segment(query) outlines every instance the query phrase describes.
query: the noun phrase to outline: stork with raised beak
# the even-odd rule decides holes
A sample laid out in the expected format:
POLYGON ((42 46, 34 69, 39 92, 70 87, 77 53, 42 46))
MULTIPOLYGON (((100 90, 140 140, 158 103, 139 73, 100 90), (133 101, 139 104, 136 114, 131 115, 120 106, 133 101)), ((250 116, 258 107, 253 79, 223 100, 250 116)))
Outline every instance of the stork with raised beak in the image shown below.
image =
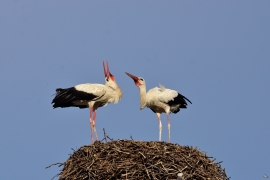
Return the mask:
POLYGON ((157 88, 150 89, 146 94, 146 83, 144 79, 140 77, 138 77, 126 72, 126 74, 134 80, 135 84, 139 89, 140 93, 140 108, 141 110, 146 107, 150 108, 157 115, 159 126, 159 141, 161 141, 162 129, 162 125, 160 117, 161 113, 165 112, 167 116, 168 124, 168 140, 170 143, 170 118, 169 114, 172 113, 178 113, 180 110, 180 108, 187 108, 187 104, 186 100, 192 104, 191 101, 184 96, 177 92, 177 91, 165 88, 163 85, 159 84, 160 88, 156 87, 157 88))
POLYGON ((96 129, 96 112, 98 108, 106 105, 110 103, 117 103, 122 97, 122 91, 116 82, 115 77, 111 74, 109 69, 108 62, 106 62, 106 66, 103 61, 103 66, 105 78, 105 85, 101 84, 91 84, 89 83, 76 85, 76 86, 64 89, 60 88, 57 88, 55 97, 52 101, 53 107, 56 108, 60 107, 63 108, 69 107, 90 108, 90 120, 91 138, 93 144, 94 142, 94 133, 98 141, 98 135, 96 129))

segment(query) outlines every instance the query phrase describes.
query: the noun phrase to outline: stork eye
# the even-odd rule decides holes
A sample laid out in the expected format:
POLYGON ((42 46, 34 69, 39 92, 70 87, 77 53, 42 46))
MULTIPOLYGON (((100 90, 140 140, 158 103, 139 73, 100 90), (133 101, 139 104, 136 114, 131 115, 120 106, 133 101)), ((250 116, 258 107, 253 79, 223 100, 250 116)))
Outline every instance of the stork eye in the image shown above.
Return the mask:
POLYGON ((141 81, 145 81, 141 78, 140 79, 141 81))

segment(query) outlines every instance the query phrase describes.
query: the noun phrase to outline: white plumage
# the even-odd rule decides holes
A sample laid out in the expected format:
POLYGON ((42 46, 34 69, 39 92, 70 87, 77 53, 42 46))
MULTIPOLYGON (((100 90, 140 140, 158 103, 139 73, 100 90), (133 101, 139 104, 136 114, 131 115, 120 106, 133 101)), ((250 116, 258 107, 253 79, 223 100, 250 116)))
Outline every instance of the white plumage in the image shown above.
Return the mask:
POLYGON ((185 180, 183 174, 184 173, 178 173, 177 176, 177 180, 185 180))
POLYGON ((101 84, 93 84, 88 83, 84 84, 76 85, 75 88, 76 90, 85 92, 91 94, 93 94, 97 96, 101 96, 105 94, 106 90, 107 87, 101 84))
POLYGON ((159 84, 160 86, 160 88, 156 88, 160 91, 158 93, 157 91, 158 97, 158 99, 163 102, 165 103, 169 103, 167 102, 174 100, 174 98, 178 96, 178 92, 174 90, 168 89, 166 89, 163 85, 159 84))

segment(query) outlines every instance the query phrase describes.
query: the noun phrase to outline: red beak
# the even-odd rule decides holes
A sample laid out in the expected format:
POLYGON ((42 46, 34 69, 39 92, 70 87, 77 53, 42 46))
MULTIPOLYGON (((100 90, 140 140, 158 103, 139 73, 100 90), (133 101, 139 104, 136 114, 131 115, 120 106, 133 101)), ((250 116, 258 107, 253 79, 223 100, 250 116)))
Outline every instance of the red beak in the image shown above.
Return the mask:
POLYGON ((104 74, 106 78, 109 78, 109 71, 108 68, 109 70, 108 65, 108 61, 105 66, 104 60, 103 62, 104 74))
POLYGON ((125 72, 125 73, 135 81, 138 81, 138 77, 135 76, 129 73, 125 72))
POLYGON ((108 61, 106 61, 106 66, 103 60, 103 62, 104 74, 106 78, 110 78, 109 77, 113 80, 114 80, 114 77, 110 72, 108 64, 108 61))
POLYGON ((138 77, 126 72, 125 73, 134 80, 136 86, 137 84, 137 86, 141 85, 138 80, 140 79, 138 77))

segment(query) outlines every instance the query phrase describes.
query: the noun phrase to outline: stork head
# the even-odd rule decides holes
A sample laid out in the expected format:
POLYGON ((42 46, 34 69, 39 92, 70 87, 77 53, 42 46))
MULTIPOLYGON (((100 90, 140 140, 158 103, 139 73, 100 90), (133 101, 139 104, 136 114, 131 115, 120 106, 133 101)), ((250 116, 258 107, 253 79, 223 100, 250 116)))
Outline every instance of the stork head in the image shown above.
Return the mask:
POLYGON ((139 87, 143 85, 145 85, 145 80, 143 78, 135 76, 129 73, 125 72, 128 76, 134 80, 135 85, 139 87))
POLYGON ((111 81, 109 80, 115 81, 115 78, 114 77, 110 72, 108 64, 108 61, 106 61, 106 65, 103 60, 103 66, 104 70, 105 80, 106 82, 111 81))

